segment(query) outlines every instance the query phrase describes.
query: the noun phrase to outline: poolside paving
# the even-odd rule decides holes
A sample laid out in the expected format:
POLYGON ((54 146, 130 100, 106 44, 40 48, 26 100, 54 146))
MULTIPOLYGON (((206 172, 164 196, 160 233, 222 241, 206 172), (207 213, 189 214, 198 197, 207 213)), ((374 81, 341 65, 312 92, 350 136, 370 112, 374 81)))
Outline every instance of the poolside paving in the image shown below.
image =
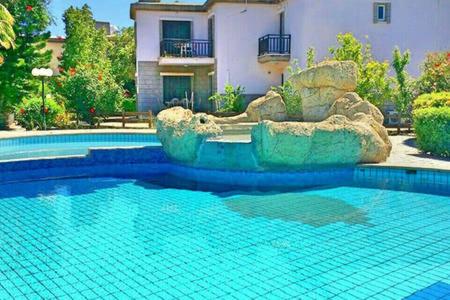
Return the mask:
MULTIPOLYGON (((416 147, 414 135, 389 136, 393 146, 392 151, 390 156, 386 162, 378 164, 368 164, 370 165, 396 167, 419 168, 433 169, 450 170, 450 158, 444 158, 423 153, 416 147)), ((72 134, 95 133, 147 133, 152 134, 156 133, 156 129, 77 129, 73 130, 60 130, 38 131, 26 131, 22 130, 0 131, 0 138, 8 138, 34 136, 49 135, 72 134)), ((249 136, 241 134, 234 136, 226 136, 218 140, 243 141, 250 141, 249 136)))

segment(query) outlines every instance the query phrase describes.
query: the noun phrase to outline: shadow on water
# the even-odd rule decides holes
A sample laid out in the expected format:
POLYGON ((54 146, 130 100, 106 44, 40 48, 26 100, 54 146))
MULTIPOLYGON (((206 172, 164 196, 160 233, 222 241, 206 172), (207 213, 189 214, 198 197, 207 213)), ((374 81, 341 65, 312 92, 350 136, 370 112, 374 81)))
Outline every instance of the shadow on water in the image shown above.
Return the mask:
POLYGON ((285 194, 267 195, 245 195, 225 200, 224 203, 230 210, 234 211, 247 218, 253 218, 262 217, 270 219, 279 219, 285 221, 292 221, 304 223, 315 227, 319 227, 339 222, 343 222, 352 225, 356 224, 370 226, 369 220, 364 210, 353 206, 341 200, 335 198, 297 193, 283 193, 285 194))
POLYGON ((246 218, 253 218, 262 217, 270 219, 277 219, 285 221, 291 221, 304 223, 315 227, 319 227, 339 222, 343 222, 352 225, 358 224, 360 225, 371 226, 365 210, 351 205, 345 201, 335 198, 321 196, 301 193, 307 190, 324 188, 328 187, 312 187, 308 189, 288 188, 279 188, 259 186, 245 187, 240 187, 215 183, 209 183, 186 179, 182 179, 169 175, 136 181, 135 184, 148 189, 182 189, 186 190, 208 192, 222 198, 226 207, 246 218))

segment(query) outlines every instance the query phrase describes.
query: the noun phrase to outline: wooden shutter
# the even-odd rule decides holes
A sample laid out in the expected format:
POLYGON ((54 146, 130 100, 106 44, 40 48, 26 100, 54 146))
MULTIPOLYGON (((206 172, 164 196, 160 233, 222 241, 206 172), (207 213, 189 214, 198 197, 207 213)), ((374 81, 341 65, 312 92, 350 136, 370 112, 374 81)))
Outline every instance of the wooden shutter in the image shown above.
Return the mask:
POLYGON ((388 23, 388 25, 391 21, 391 3, 386 3, 385 6, 385 15, 386 23, 388 23))
POLYGON ((379 3, 375 2, 373 4, 373 22, 374 24, 378 23, 378 10, 377 8, 378 4, 379 3))

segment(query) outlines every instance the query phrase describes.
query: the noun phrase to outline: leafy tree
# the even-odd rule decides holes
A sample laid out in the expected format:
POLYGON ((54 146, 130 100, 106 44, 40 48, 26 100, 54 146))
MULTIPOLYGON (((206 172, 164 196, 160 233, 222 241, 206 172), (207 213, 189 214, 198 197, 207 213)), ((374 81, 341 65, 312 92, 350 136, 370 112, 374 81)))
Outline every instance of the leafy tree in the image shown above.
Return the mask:
POLYGON ((95 23, 90 9, 86 4, 81 8, 70 7, 64 14, 64 19, 66 27, 66 41, 62 58, 61 75, 54 83, 54 87, 55 91, 63 96, 67 99, 66 107, 75 110, 78 116, 93 125, 98 118, 121 110, 124 92, 123 88, 116 82, 112 73, 111 62, 109 55, 111 44, 104 30, 96 30, 95 23))
POLYGON ((418 94, 435 92, 450 91, 450 50, 445 52, 435 53, 428 54, 422 66, 422 73, 417 82, 417 90, 418 94))
POLYGON ((393 57, 392 66, 395 72, 396 88, 393 100, 400 117, 402 118, 407 117, 410 110, 413 98, 413 95, 411 87, 411 82, 409 81, 409 77, 406 71, 406 67, 410 61, 410 54, 409 49, 402 54, 399 48, 397 46, 393 52, 393 57))
POLYGON ((333 55, 333 59, 341 61, 348 60, 354 61, 358 67, 358 79, 356 91, 361 97, 379 107, 388 99, 390 99, 392 91, 391 86, 391 81, 388 75, 389 65, 387 61, 383 62, 376 61, 371 54, 371 46, 369 43, 363 44, 350 33, 346 33, 344 34, 338 34, 337 37, 338 47, 329 49, 330 54, 333 55))
POLYGON ((0 69, 0 112, 8 112, 12 111, 13 106, 21 101, 26 97, 37 93, 39 89, 39 83, 31 74, 32 69, 38 67, 46 67, 50 61, 51 57, 51 51, 44 51, 45 46, 50 34, 45 31, 51 20, 48 11, 48 0, 9 0, 4 4, 7 10, 11 13, 15 20, 13 27, 16 37, 16 47, 8 49, 0 49, 0 55, 4 57, 4 62, 0 69))
POLYGON ((109 52, 109 57, 111 61, 111 72, 117 82, 121 84, 125 90, 129 92, 131 97, 136 94, 135 83, 136 63, 135 38, 134 27, 129 27, 123 29, 116 35, 111 38, 112 47, 109 52))
MULTIPOLYGON (((7 9, 1 3, 0 6, 0 48, 9 49, 14 47, 15 45, 14 41, 15 39, 15 35, 13 27, 14 23, 14 19, 7 9)), ((3 62, 4 58, 0 54, 0 66, 3 62)))

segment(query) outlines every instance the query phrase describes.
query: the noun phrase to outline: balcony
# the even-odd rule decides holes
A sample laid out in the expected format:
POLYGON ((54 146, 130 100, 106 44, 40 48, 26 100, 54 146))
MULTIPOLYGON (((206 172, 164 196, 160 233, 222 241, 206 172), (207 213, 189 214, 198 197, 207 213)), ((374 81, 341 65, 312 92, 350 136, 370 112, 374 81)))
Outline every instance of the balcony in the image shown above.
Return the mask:
POLYGON ((198 66, 203 65, 210 65, 214 64, 213 51, 213 45, 212 41, 208 40, 165 39, 160 41, 160 56, 159 65, 171 65, 175 66, 180 65, 194 65, 198 66))
POLYGON ((291 48, 291 35, 285 34, 286 35, 269 34, 260 38, 259 39, 258 61, 261 63, 274 62, 289 62, 290 58, 291 48))

